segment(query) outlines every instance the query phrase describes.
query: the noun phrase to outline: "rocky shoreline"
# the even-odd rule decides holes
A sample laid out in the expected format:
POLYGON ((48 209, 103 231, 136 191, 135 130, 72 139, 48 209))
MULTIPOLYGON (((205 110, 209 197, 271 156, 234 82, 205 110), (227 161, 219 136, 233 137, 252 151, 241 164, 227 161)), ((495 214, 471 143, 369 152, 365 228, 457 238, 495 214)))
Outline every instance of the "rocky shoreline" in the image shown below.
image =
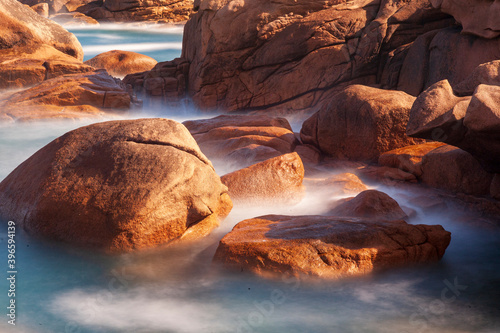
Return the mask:
POLYGON ((210 234, 236 205, 296 205, 308 190, 320 191, 332 199, 324 214, 296 216, 273 215, 245 219, 221 240, 213 261, 238 271, 249 271, 265 277, 289 275, 305 278, 336 279, 409 264, 440 260, 453 237, 440 225, 411 224, 417 214, 446 210, 450 204, 478 213, 495 226, 500 215, 500 179, 499 28, 493 18, 499 10, 473 1, 471 15, 451 1, 340 1, 325 2, 289 1, 274 3, 258 0, 248 3, 231 1, 171 2, 65 1, 46 3, 27 1, 0 0, 0 97, 0 121, 10 123, 56 119, 120 117, 141 106, 154 104, 165 108, 186 99, 208 115, 206 119, 177 122, 166 119, 119 120, 94 124, 64 134, 35 153, 0 183, 0 216, 15 220, 31 235, 80 247, 118 253, 196 241, 210 234), (83 19, 77 12, 101 21, 142 21, 169 22, 190 18, 185 27, 182 57, 160 63, 143 55, 118 50, 103 53, 84 63, 82 46, 74 36, 44 15, 75 22, 83 19), (403 206, 385 193, 370 189, 381 184, 395 188, 411 187, 415 195, 407 200, 420 211, 403 206), (213 167, 217 163, 230 165, 233 172, 218 176, 213 167), (300 132, 295 132, 286 117, 302 120, 300 132), (226 113, 214 118, 212 113, 226 113))

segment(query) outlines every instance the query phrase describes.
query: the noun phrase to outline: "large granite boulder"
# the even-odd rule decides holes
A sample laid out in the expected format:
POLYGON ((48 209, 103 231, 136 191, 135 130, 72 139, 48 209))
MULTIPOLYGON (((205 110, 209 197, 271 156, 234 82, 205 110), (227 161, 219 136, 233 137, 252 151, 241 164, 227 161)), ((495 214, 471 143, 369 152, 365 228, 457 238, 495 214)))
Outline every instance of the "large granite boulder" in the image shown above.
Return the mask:
POLYGON ((157 64, 156 60, 148 56, 133 52, 116 50, 106 52, 102 53, 86 61, 85 64, 100 69, 104 69, 111 75, 117 77, 123 77, 129 74, 150 70, 157 64))
POLYGON ((247 204, 270 204, 297 203, 302 199, 305 189, 302 184, 304 177, 304 167, 302 161, 297 153, 291 153, 280 156, 255 164, 243 169, 232 172, 221 177, 221 181, 228 187, 230 197, 236 202, 247 204))
POLYGON ((404 219, 408 217, 406 214, 395 200, 385 193, 377 190, 365 190, 357 195, 356 197, 343 202, 332 210, 329 215, 344 217, 354 217, 381 220, 393 220, 404 219))
POLYGON ((226 188, 221 182, 210 162, 201 152, 187 129, 179 123, 165 119, 139 119, 98 123, 69 132, 48 144, 24 162, 0 183, 0 216, 14 220, 31 235, 47 239, 64 241, 75 245, 117 252, 146 248, 175 241, 196 239, 205 236, 218 225, 218 217, 227 215, 232 207, 226 188))
POLYGON ((421 178, 422 182, 430 186, 451 191, 481 196, 490 194, 490 188, 494 174, 485 171, 476 159, 467 152, 461 149, 448 145, 446 145, 435 149, 423 156, 421 165, 422 173, 421 178))
POLYGON ((330 216, 284 216, 269 215, 239 222, 221 241, 214 257, 214 261, 239 272, 246 271, 267 277, 277 277, 291 275, 299 278, 314 277, 330 279, 367 274, 373 271, 413 263, 436 261, 443 256, 451 238, 450 233, 438 225, 410 225, 403 221, 384 221, 341 218, 330 216))
POLYGON ((405 134, 410 111, 415 98, 403 92, 385 90, 358 85, 354 85, 345 89, 331 99, 330 103, 326 104, 316 113, 304 122, 300 135, 303 142, 318 147, 324 154, 338 158, 357 160, 377 160, 379 155, 387 151, 417 142, 405 134))

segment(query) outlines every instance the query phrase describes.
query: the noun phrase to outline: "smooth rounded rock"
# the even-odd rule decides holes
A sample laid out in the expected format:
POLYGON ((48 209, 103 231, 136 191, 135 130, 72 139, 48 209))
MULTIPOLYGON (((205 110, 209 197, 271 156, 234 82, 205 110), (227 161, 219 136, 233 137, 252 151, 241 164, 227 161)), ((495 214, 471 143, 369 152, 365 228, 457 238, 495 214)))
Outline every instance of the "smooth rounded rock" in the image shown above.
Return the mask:
POLYGON ((226 216, 233 207, 226 188, 221 182, 210 162, 201 152, 187 129, 177 122, 165 119, 140 119, 99 123, 71 131, 53 141, 25 161, 0 183, 0 216, 14 220, 31 235, 51 240, 63 241, 78 246, 94 248, 112 252, 121 252, 152 247, 167 243, 197 239, 205 236, 218 225, 218 217, 226 216))

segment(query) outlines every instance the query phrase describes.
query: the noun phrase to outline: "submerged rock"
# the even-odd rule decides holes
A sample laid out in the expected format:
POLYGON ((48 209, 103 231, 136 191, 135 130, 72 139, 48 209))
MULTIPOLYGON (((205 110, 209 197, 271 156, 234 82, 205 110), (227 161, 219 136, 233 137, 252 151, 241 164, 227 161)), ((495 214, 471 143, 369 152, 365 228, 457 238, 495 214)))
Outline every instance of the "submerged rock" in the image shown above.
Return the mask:
POLYGON ((133 52, 116 50, 106 52, 102 53, 84 62, 88 65, 98 69, 104 69, 111 75, 117 77, 123 77, 129 74, 150 70, 157 64, 156 60, 148 56, 133 52))
POLYGON ((330 215, 345 217, 354 217, 381 220, 393 220, 404 219, 408 217, 407 215, 395 200, 385 193, 375 190, 366 190, 357 195, 356 197, 348 200, 335 207, 329 214, 330 215))
POLYGON ((387 221, 352 219, 329 216, 284 216, 269 215, 239 222, 221 241, 214 257, 214 261, 237 271, 247 271, 266 277, 275 277, 290 275, 301 278, 312 277, 331 279, 367 274, 374 271, 412 263, 438 261, 443 256, 451 238, 450 233, 438 225, 410 225, 403 221, 387 221))
POLYGON ((270 204, 297 203, 302 199, 304 190, 302 183, 304 178, 304 167, 302 161, 297 153, 291 153, 275 157, 228 174, 221 177, 221 181, 228 187, 230 197, 236 202, 238 201, 247 204, 270 204))
POLYGON ((232 207, 226 188, 221 182, 210 162, 200 151, 195 141, 184 126, 168 119, 140 119, 136 120, 104 122, 83 127, 68 133, 53 141, 25 161, 0 183, 0 216, 14 220, 29 233, 46 239, 63 241, 75 245, 119 252, 151 247, 175 241, 195 239, 205 236, 218 225, 218 218, 227 215, 232 207))

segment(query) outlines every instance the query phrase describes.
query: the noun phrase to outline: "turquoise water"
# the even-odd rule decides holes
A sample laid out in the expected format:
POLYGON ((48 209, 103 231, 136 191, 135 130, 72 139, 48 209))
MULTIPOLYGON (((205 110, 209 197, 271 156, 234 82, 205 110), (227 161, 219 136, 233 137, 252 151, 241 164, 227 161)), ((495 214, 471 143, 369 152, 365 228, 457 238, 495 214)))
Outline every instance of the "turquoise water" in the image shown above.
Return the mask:
MULTIPOLYGON (((17 278, 16 284, 17 326, 11 327, 7 322, 7 244, 7 221, 0 222, 0 260, 4 278, 0 279, 1 309, 0 332, 110 332, 190 332, 298 332, 407 333, 420 332, 498 332, 500 328, 500 231, 476 215, 465 215, 452 208, 441 214, 421 214, 413 223, 440 224, 452 233, 452 241, 444 257, 439 263, 396 269, 360 278, 332 282, 306 283, 293 280, 269 281, 251 276, 220 271, 210 263, 219 239, 241 220, 270 213, 297 215, 326 213, 329 198, 309 187, 307 195, 301 203, 293 207, 248 208, 236 206, 218 230, 209 238, 193 246, 173 249, 160 248, 133 254, 109 256, 42 241, 23 233, 19 228, 16 232, 17 278)), ((0 179, 4 178, 20 163, 53 139, 70 130, 93 122, 87 121, 48 122, 0 126, 0 179)), ((115 29, 89 30, 79 29, 84 35, 80 37, 84 47, 98 45, 135 44, 143 48, 145 40, 127 30, 115 29)), ((403 204, 409 206, 404 191, 379 187, 403 204)), ((190 114, 179 115, 178 110, 164 110, 162 115, 180 120, 191 118, 190 114)), ((220 175, 224 174, 223 163, 214 163, 220 175)), ((174 54, 178 49, 163 50, 174 54)))
POLYGON ((182 38, 183 26, 176 26, 160 28, 157 26, 123 26, 115 24, 103 25, 98 29, 90 27, 74 27, 68 28, 79 40, 83 47, 85 61, 101 53, 113 50, 120 50, 137 52, 151 57, 158 61, 162 61, 171 60, 180 56, 182 47, 182 38))

